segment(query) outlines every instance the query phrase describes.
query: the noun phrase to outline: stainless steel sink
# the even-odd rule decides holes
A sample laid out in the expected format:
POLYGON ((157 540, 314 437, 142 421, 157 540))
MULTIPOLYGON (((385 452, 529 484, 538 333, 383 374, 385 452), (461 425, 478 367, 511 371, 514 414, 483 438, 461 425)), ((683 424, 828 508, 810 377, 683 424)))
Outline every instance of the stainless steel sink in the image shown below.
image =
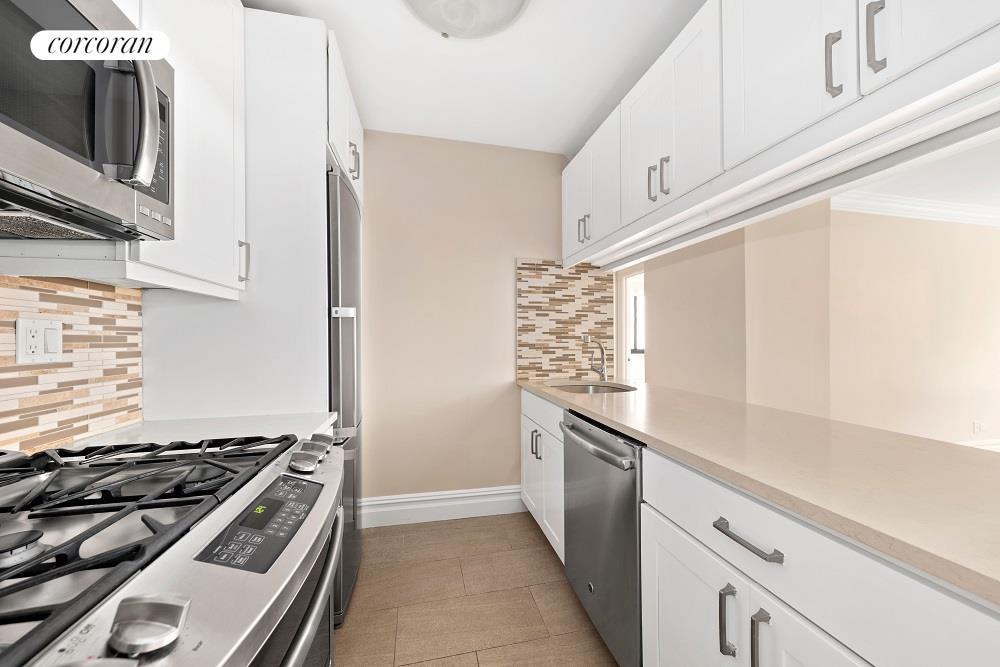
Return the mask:
POLYGON ((611 382, 562 381, 549 383, 550 387, 570 393, 587 394, 619 393, 622 392, 635 391, 637 387, 611 382))

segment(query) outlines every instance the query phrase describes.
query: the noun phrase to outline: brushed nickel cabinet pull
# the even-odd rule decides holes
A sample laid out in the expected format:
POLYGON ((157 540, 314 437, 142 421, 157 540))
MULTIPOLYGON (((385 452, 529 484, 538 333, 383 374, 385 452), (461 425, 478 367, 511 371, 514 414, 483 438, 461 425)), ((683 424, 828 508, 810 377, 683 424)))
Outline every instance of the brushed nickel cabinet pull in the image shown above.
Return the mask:
POLYGON ((842 39, 842 31, 837 31, 826 34, 825 39, 825 85, 826 91, 833 99, 843 93, 843 85, 834 85, 833 80, 833 46, 842 39))
POLYGON ((736 588, 731 584, 727 583, 718 593, 718 620, 719 650, 721 654, 728 656, 735 657, 737 654, 736 646, 728 641, 727 624, 727 598, 730 596, 735 596, 737 592, 736 588))
POLYGON ((541 452, 540 447, 541 432, 537 432, 536 437, 535 452, 535 456, 537 460, 542 460, 541 452))
POLYGON ((537 445, 536 438, 538 431, 533 429, 530 434, 530 450, 532 454, 537 457, 537 453, 536 449, 537 445))
POLYGON ((653 191, 653 176, 657 169, 656 165, 652 165, 647 168, 647 196, 650 201, 655 202, 657 201, 657 195, 653 191))
POLYGON ((725 535, 730 539, 748 550, 756 556, 767 562, 781 564, 784 562, 784 554, 776 549, 773 549, 770 553, 766 552, 737 534, 731 530, 729 521, 725 517, 720 517, 712 523, 714 528, 725 535))
POLYGON ((866 45, 867 65, 873 72, 877 73, 887 67, 887 58, 877 59, 876 52, 875 16, 885 8, 885 4, 884 0, 876 0, 866 5, 866 45))
POLYGON ((660 175, 659 178, 659 188, 661 193, 665 195, 670 195, 670 188, 668 180, 669 162, 670 164, 670 156, 661 157, 659 164, 660 175))
POLYGON ((761 608, 751 616, 750 639, 750 663, 751 667, 759 667, 760 660, 759 651, 759 625, 762 623, 769 623, 771 619, 770 614, 761 608))
POLYGON ((590 231, 590 213, 583 215, 583 229, 584 239, 587 241, 591 240, 590 231))

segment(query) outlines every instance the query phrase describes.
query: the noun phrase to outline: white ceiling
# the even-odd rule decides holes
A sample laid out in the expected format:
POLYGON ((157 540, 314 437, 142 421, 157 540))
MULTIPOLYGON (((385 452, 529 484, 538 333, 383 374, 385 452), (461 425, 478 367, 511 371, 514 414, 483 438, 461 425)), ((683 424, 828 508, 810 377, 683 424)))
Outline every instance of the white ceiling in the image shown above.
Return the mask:
POLYGON ((245 6, 323 19, 336 33, 363 124, 370 129, 453 139, 573 155, 702 4, 701 0, 531 0, 514 26, 497 35, 477 40, 445 39, 418 21, 403 0, 244 0, 245 6))

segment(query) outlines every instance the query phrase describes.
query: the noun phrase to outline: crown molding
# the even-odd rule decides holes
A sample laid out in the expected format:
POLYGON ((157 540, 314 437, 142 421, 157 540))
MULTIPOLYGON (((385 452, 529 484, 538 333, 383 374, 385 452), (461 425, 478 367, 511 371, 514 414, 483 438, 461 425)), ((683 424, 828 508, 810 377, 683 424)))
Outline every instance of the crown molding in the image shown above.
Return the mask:
POLYGON ((861 191, 851 191, 830 197, 832 210, 875 214, 906 218, 987 226, 1000 227, 1000 208, 976 205, 861 191))

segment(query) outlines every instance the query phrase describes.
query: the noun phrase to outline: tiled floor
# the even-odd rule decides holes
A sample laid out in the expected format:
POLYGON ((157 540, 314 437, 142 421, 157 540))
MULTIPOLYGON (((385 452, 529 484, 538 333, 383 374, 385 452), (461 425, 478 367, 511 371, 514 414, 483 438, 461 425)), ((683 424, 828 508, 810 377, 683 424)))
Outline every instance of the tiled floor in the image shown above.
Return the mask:
POLYGON ((438 667, 616 665, 566 582, 563 566, 528 513, 364 529, 361 571, 345 623, 336 636, 336 667, 371 667, 417 665, 438 667))

